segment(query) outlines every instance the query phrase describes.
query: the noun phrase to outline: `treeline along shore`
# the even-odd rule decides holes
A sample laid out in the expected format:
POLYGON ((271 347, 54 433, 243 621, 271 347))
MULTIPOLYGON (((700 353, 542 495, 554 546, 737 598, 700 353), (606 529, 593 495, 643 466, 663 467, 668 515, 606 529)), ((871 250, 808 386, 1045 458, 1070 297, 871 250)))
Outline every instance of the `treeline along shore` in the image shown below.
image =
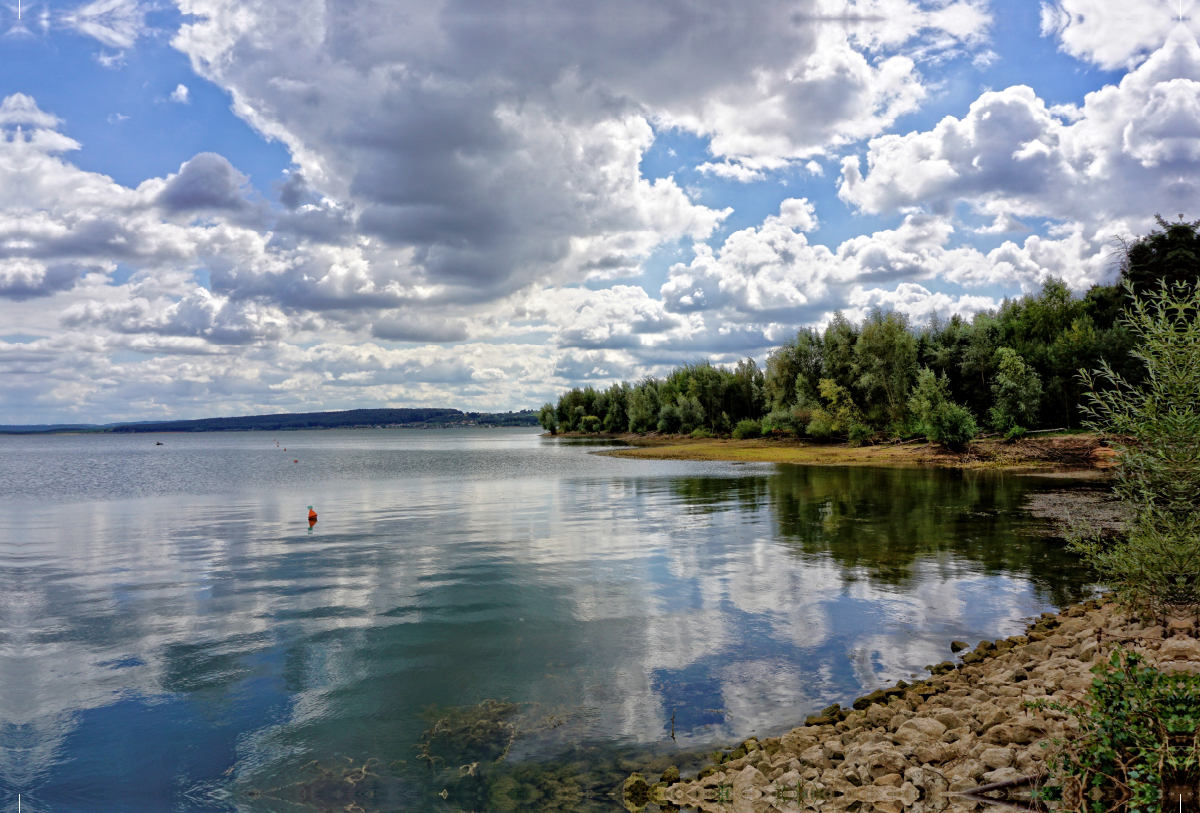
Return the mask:
POLYGON ((702 361, 677 367, 664 377, 612 384, 608 388, 576 387, 541 408, 538 419, 549 432, 652 433, 698 437, 842 439, 855 446, 883 440, 923 437, 955 448, 988 431, 1013 439, 1033 430, 1080 428, 1087 389, 1079 373, 1107 364, 1126 381, 1137 384, 1145 373, 1134 352, 1136 340, 1121 319, 1132 297, 1165 284, 1196 281, 1200 250, 1198 223, 1160 221, 1161 228, 1125 247, 1118 257, 1120 268, 1115 284, 1095 286, 1077 296, 1062 279, 1048 278, 1039 292, 1004 302, 997 310, 979 313, 970 319, 955 315, 916 328, 902 313, 876 311, 856 325, 838 312, 824 329, 806 328, 769 354, 764 370, 748 358, 731 367, 702 361))

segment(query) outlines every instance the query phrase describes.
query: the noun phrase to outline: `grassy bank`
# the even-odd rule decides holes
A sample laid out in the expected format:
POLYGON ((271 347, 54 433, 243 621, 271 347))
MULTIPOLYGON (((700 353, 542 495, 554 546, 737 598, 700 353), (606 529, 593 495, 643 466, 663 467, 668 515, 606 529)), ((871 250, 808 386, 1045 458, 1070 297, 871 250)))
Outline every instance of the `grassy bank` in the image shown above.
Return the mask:
POLYGON ((920 442, 850 446, 844 443, 824 443, 800 440, 757 439, 752 440, 694 439, 688 437, 632 434, 608 436, 624 440, 630 446, 597 453, 627 458, 786 463, 810 465, 913 466, 935 465, 962 468, 1000 468, 1054 470, 1104 470, 1112 466, 1112 453, 1094 433, 1036 435, 1012 442, 999 438, 986 438, 969 444, 963 452, 955 452, 935 444, 920 442))

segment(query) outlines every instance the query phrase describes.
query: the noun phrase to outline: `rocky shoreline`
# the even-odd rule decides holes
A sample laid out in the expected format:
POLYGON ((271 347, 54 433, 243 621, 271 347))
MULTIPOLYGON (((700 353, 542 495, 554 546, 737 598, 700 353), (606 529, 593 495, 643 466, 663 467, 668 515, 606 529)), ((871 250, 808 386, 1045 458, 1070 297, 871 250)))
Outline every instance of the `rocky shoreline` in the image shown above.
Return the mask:
POLYGON ((623 784, 625 807, 636 812, 656 803, 661 810, 687 809, 727 813, 763 813, 804 810, 909 813, 971 810, 985 803, 979 796, 1026 789, 1045 784, 1045 763, 1057 740, 1069 739, 1079 723, 1064 711, 1024 708, 1025 701, 1050 700, 1074 705, 1084 698, 1094 676, 1090 670, 1117 647, 1137 652, 1160 670, 1200 674, 1200 647, 1196 618, 1171 619, 1167 628, 1126 616, 1108 598, 1089 601, 1056 614, 1046 613, 1022 635, 980 643, 972 649, 957 641, 952 648, 963 653, 959 659, 930 667, 931 678, 913 683, 902 682, 854 701, 850 710, 833 705, 781 737, 749 739, 689 780, 672 767, 657 778, 633 774, 623 784))

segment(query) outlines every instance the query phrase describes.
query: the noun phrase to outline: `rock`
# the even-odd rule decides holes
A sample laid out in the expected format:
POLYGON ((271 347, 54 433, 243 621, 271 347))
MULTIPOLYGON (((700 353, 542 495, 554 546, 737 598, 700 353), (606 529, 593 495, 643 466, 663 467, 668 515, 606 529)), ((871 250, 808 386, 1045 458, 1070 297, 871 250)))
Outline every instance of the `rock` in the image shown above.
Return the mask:
POLYGON ((962 656, 962 663, 967 664, 974 664, 979 663, 985 660, 984 656, 977 652, 972 651, 962 656))
POLYGON ((964 721, 958 713, 947 709, 939 712, 932 717, 948 729, 955 729, 964 725, 964 721))
POLYGON ((1021 745, 1026 745, 1040 739, 1045 735, 1047 727, 1045 723, 1035 718, 1020 720, 1009 725, 1011 732, 1009 742, 1021 745))
POLYGON ((980 779, 986 771, 986 767, 980 761, 973 759, 967 759, 951 768, 947 773, 947 778, 968 778, 975 782, 980 779))
POLYGON ((927 743, 918 744, 913 747, 913 758, 919 762, 925 764, 940 764, 952 758, 952 749, 948 747, 948 744, 941 742, 927 743))
POLYGON ((805 720, 805 725, 810 726, 820 726, 831 725, 837 722, 836 718, 820 715, 810 715, 805 720))
POLYGON ((875 690, 869 694, 854 701, 853 708, 857 710, 865 710, 872 705, 886 701, 887 695, 881 690, 875 690))
POLYGON ((895 737, 901 744, 915 745, 919 743, 935 741, 943 735, 947 729, 945 725, 934 719, 928 718, 916 718, 907 721, 896 730, 895 737))
POLYGON ((1013 671, 1012 680, 1015 682, 1020 682, 1028 680, 1028 674, 1024 668, 1019 667, 1013 671))
POLYGON ((668 786, 676 784, 680 781, 680 772, 677 766, 669 766, 662 774, 659 781, 668 786))
POLYGON ((952 652, 956 653, 960 651, 965 650, 970 648, 969 644, 965 642, 956 640, 951 642, 950 647, 952 652))
POLYGON ((869 725, 876 726, 885 726, 896 712, 885 705, 877 704, 872 706, 867 710, 865 719, 869 725))
POLYGON ((865 765, 873 781, 879 777, 892 773, 901 774, 908 766, 907 760, 899 751, 893 748, 882 748, 868 756, 865 765))
POLYGON ((980 725, 974 730, 977 735, 982 736, 993 727, 1005 722, 1009 719, 1009 714, 1001 709, 995 709, 986 713, 980 720, 980 725))
POLYGON ((892 718, 888 723, 887 728, 889 732, 895 733, 905 722, 913 717, 913 712, 906 709, 899 709, 894 714, 892 718))
POLYGON ((873 785, 883 787, 894 787, 898 788, 903 784, 904 780, 900 774, 896 773, 888 773, 874 780, 873 785))
POLYGON ((843 743, 837 739, 831 739, 826 741, 822 745, 822 750, 827 759, 831 761, 845 759, 845 749, 843 743))
POLYGON ((802 727, 794 729, 786 734, 781 739, 782 747, 789 753, 798 755, 809 748, 819 743, 819 739, 811 729, 802 727))
POLYGON ((993 748, 986 748, 979 756, 980 761, 987 767, 994 770, 1012 766, 1015 760, 1015 754, 1010 748, 991 747, 993 748))
POLYGON ((650 802, 650 786, 640 773, 632 773, 625 781, 623 788, 623 798, 628 808, 636 810, 642 808, 650 802))
POLYGON ((822 769, 827 769, 832 767, 832 763, 825 755, 822 747, 818 745, 814 745, 799 755, 799 760, 802 765, 814 767, 822 769))

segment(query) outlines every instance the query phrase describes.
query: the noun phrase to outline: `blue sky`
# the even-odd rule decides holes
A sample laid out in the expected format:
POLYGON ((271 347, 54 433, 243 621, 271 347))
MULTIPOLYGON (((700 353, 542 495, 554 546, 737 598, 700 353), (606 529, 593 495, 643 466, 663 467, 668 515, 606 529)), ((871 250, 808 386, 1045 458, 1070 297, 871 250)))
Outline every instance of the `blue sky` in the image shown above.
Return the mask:
POLYGON ((0 423, 113 420, 373 406, 444 405, 483 410, 534 407, 566 386, 653 375, 684 359, 758 359, 801 326, 823 324, 836 309, 858 319, 876 307, 898 309, 918 325, 935 313, 975 314, 1058 275, 1079 291, 1110 275, 1111 237, 1148 231, 1157 212, 1195 211, 1200 62, 1189 2, 1127 5, 1104 0, 998 4, 987 0, 753 0, 734 12, 716 1, 486 4, 479 0, 319 3, 304 13, 278 2, 94 0, 0 10, 0 127, 4 128, 0 274, 0 423))

